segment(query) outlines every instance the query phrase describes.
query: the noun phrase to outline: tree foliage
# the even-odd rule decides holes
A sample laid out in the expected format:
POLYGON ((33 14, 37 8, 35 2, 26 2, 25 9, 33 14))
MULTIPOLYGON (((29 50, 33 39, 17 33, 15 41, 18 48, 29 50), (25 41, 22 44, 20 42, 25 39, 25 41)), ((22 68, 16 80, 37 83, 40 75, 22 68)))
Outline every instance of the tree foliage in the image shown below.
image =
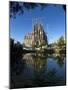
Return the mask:
POLYGON ((11 1, 10 4, 10 8, 9 13, 10 11, 10 17, 14 17, 18 14, 23 14, 25 9, 28 10, 33 9, 39 6, 41 9, 44 9, 47 4, 40 3, 36 3, 24 2, 17 2, 11 1))
MULTIPOLYGON (((16 17, 17 14, 23 14, 25 9, 27 10, 34 9, 39 6, 42 10, 43 9, 47 6, 51 4, 38 3, 25 2, 22 2, 10 1, 10 5, 9 3, 10 7, 9 5, 10 10, 9 8, 10 16, 11 17, 16 17)), ((66 12, 66 5, 62 5, 63 10, 66 12)), ((54 6, 56 6, 55 4, 54 6)))
POLYGON ((64 45, 65 45, 65 41, 63 36, 62 36, 58 39, 57 44, 59 47, 60 47, 64 45))

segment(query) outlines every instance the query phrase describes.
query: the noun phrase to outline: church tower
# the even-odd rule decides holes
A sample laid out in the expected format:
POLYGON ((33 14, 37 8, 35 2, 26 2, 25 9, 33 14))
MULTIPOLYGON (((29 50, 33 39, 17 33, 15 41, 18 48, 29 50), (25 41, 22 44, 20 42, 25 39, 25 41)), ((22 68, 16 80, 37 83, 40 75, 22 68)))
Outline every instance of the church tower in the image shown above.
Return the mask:
POLYGON ((41 18, 40 19, 35 18, 33 23, 33 27, 34 37, 34 43, 36 46, 45 45, 47 44, 47 37, 45 32, 44 31, 44 30, 41 18), (39 23, 38 21, 39 20, 39 23))
POLYGON ((44 30, 43 25, 41 21, 41 19, 35 18, 34 17, 33 24, 33 29, 31 33, 29 31, 26 36, 25 34, 24 42, 24 45, 27 47, 31 47, 38 48, 46 46, 48 44, 47 37, 47 36, 44 30), (38 22, 38 20, 39 20, 39 21, 38 22))

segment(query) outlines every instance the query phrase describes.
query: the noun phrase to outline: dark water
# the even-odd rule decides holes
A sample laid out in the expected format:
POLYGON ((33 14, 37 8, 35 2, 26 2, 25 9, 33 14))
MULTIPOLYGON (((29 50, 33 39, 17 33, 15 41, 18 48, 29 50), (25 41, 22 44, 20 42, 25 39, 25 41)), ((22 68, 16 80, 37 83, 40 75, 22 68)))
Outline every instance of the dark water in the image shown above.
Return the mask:
POLYGON ((55 54, 51 55, 43 53, 26 53, 28 54, 24 54, 22 57, 22 60, 19 60, 18 64, 19 63, 18 71, 19 71, 18 73, 14 72, 12 72, 12 77, 11 75, 12 79, 12 82, 11 87, 14 88, 22 88, 31 87, 35 87, 50 86, 65 85, 66 83, 66 62, 65 64, 66 59, 64 54, 60 55, 61 54, 55 54))

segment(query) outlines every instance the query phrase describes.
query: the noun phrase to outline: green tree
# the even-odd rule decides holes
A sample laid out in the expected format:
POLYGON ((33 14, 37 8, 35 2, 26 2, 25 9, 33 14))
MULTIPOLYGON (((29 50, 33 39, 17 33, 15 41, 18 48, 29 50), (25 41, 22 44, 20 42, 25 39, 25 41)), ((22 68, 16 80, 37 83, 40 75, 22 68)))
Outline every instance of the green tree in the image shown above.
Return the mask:
POLYGON ((39 6, 42 10, 43 9, 46 8, 44 7, 48 5, 43 3, 38 3, 26 2, 20 2, 14 1, 10 1, 9 5, 11 5, 9 7, 10 17, 16 17, 17 14, 23 14, 25 9, 29 11, 29 10, 34 9, 39 6))
MULTIPOLYGON (((44 9, 45 7, 50 5, 51 4, 38 3, 24 2, 10 1, 9 5, 9 9, 10 15, 9 13, 10 17, 16 17, 17 14, 23 14, 25 9, 29 11, 29 10, 34 9, 39 6, 41 9, 44 9)), ((62 9, 66 12, 66 5, 62 5, 62 9)), ((55 3, 53 6, 57 6, 55 3)))
POLYGON ((61 47, 65 45, 65 41, 63 36, 62 36, 58 39, 57 44, 60 48, 61 47))

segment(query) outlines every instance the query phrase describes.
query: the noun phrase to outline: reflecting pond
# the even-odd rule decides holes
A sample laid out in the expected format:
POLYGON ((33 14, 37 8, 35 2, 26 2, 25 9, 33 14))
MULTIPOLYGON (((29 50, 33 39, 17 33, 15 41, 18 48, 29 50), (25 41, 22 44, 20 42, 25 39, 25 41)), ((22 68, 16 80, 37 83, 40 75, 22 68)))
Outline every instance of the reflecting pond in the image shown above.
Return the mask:
POLYGON ((64 54, 51 54, 53 55, 42 53, 27 53, 23 55, 21 60, 19 60, 19 63, 18 61, 20 68, 19 66, 18 71, 20 71, 19 73, 15 73, 13 70, 12 74, 11 79, 12 77, 12 87, 15 88, 21 88, 32 87, 36 87, 51 86, 56 86, 65 85, 66 83, 66 58, 64 54))

